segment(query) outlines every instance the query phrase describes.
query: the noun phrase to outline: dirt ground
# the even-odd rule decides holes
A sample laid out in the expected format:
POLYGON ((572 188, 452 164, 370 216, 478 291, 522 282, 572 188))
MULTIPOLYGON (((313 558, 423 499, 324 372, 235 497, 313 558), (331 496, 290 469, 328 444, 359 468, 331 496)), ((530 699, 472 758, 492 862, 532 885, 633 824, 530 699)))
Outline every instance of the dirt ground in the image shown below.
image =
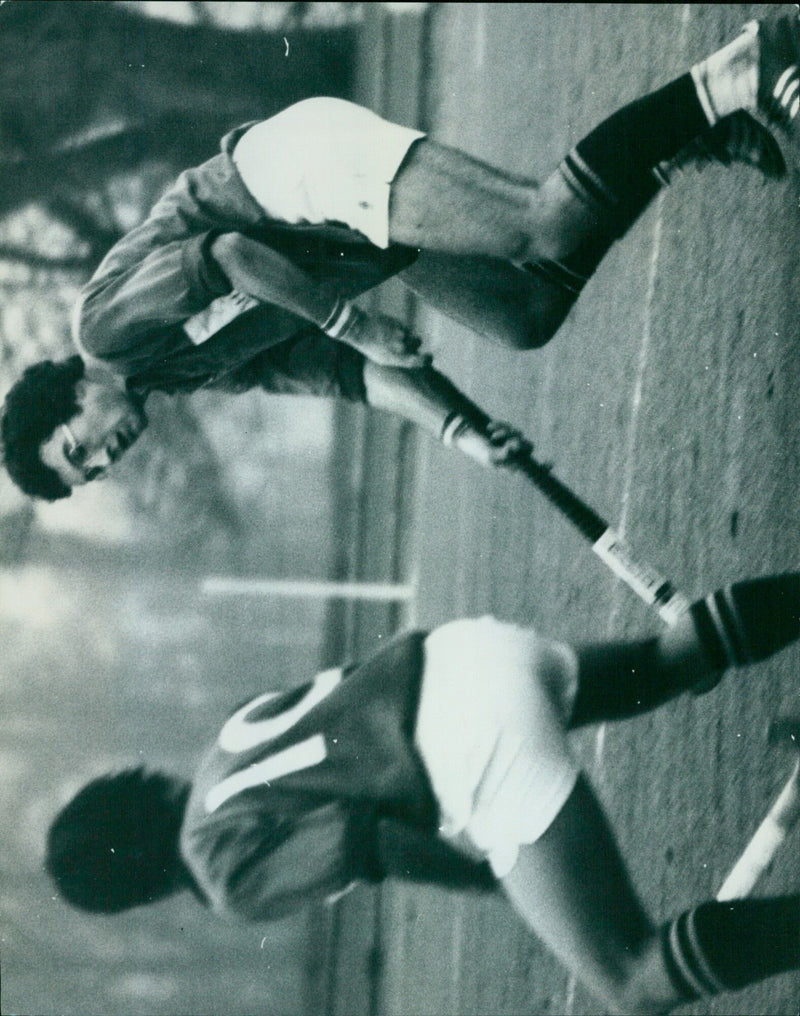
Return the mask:
MULTIPOLYGON (((185 762, 259 673, 266 644, 287 681, 315 668, 322 618, 287 604, 200 604, 195 572, 177 578, 154 606, 111 578, 68 597, 61 585, 43 586, 47 604, 68 604, 56 620, 78 633, 67 660, 80 692, 38 665, 23 697, 34 706, 47 695, 49 727, 7 708, 4 781, 24 804, 4 832, 36 847, 4 856, 7 896, 22 908, 4 910, 4 1011, 107 1013, 325 1013, 331 1016, 493 1016, 508 1014, 575 1016, 603 1011, 543 949, 502 898, 483 899, 396 884, 352 893, 325 919, 316 912, 264 929, 213 922, 187 898, 144 909, 116 928, 42 904, 51 898, 36 854, 61 780, 82 778, 88 764, 130 763, 130 746, 161 764, 185 762), (113 620, 152 626, 146 654, 128 646, 123 660, 93 685, 80 667, 87 630, 106 653, 105 605, 113 620), (163 737, 161 726, 182 712, 181 736, 163 737), (197 629, 206 641, 190 655, 178 651, 197 629), (38 755, 22 749, 36 737, 45 742, 38 755)), ((496 347, 418 306, 417 324, 439 366, 491 414, 516 424, 535 441, 538 455, 691 598, 743 577, 797 568, 800 358, 798 261, 800 173, 767 185, 749 168, 712 166, 677 179, 608 255, 557 337, 544 350, 520 354, 496 347)), ((733 36, 756 11, 756 5, 499 4, 364 4, 390 12, 377 28, 383 42, 362 54, 376 94, 359 99, 509 171, 543 178, 585 133, 619 106, 672 79, 733 36), (419 78, 424 86, 421 119, 416 112, 419 78)), ((348 491, 339 513, 360 514, 368 537, 345 548, 368 580, 402 579, 417 591, 404 615, 366 608, 346 615, 362 652, 399 625, 430 627, 459 615, 495 614, 570 641, 645 635, 662 623, 606 569, 560 515, 520 478, 488 472, 398 425, 366 425, 358 414, 331 472, 348 491)), ((636 883, 656 918, 665 919, 715 893, 787 777, 789 758, 766 745, 766 725, 775 716, 800 713, 797 646, 768 664, 732 675, 709 696, 683 699, 644 719, 588 731, 576 746, 615 827, 636 883)), ((247 471, 278 433, 260 425, 277 411, 264 400, 252 409, 252 433, 231 446, 238 416, 220 416, 207 433, 241 482, 236 504, 272 513, 258 486, 276 470, 247 471), (252 445, 246 462, 229 449, 252 445)), ((682 1009, 683 1013, 799 1016, 800 974, 682 1009)), ((798 829, 757 892, 797 891, 800 864, 798 829)), ((328 495, 327 459, 313 476, 292 478, 309 511, 328 495)), ((296 429, 298 457, 312 458, 301 442, 330 423, 322 411, 296 429)), ((294 559, 278 540, 269 552, 288 571, 294 559)), ((217 4, 221 16, 274 5, 217 4)), ((276 563, 264 550, 263 571, 276 563)))
MULTIPOLYGON (((440 366, 491 413, 521 427, 536 443, 537 451, 648 560, 693 598, 739 577, 797 568, 800 515, 796 498, 800 433, 795 410, 800 383, 797 177, 767 186, 750 168, 713 166, 678 178, 609 255, 556 339, 544 350, 522 354, 496 348, 423 309, 418 320, 440 366)), ((755 8, 725 5, 444 4, 433 12, 425 116, 433 136, 511 171, 543 177, 587 130, 622 103, 667 82, 735 34, 755 8)), ((715 893, 787 776, 788 758, 765 746, 765 729, 772 716, 798 710, 797 649, 765 665, 732 675, 708 697, 688 698, 637 721, 593 730, 578 747, 614 823, 639 888, 657 917, 665 918, 715 893)), ((428 626, 462 614, 494 613, 573 641, 656 631, 661 623, 596 558, 562 518, 521 479, 486 474, 426 442, 420 445, 410 573, 420 590, 408 621, 428 626)), ((598 1013, 598 1006, 538 945, 506 904, 391 885, 379 898, 381 985, 377 1008, 385 1014, 598 1013)), ((796 974, 682 1012, 797 1014, 800 979, 796 974)), ((797 888, 800 838, 796 833, 758 890, 763 894, 797 888)))

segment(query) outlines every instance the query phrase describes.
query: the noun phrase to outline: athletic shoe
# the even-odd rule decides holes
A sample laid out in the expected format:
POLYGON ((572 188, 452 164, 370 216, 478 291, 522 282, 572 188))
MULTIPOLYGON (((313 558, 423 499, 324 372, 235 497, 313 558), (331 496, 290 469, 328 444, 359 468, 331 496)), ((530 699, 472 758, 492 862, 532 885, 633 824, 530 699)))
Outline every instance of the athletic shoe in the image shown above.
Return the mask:
POLYGON ((740 163, 751 166, 758 170, 767 178, 778 179, 786 174, 786 165, 779 146, 770 132, 745 111, 738 111, 723 118, 714 126, 696 137, 673 158, 659 164, 653 171, 662 184, 669 184, 676 174, 691 166, 700 169, 711 163, 720 163, 727 166, 733 163, 740 163))
POLYGON ((769 122, 782 128, 793 145, 795 159, 800 162, 800 14, 796 11, 771 19, 758 22, 759 58, 758 106, 769 122))

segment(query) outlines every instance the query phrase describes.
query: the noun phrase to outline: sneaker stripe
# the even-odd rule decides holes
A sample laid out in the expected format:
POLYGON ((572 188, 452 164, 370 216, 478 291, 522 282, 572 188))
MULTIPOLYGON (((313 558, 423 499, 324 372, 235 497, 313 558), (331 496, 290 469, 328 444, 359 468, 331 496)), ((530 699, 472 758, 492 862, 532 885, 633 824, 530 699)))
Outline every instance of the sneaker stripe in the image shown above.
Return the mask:
POLYGON ((800 110, 800 72, 797 65, 792 65, 784 71, 776 83, 773 93, 773 98, 782 108, 783 113, 791 122, 800 110))
POLYGON ((705 602, 717 634, 723 645, 727 661, 727 666, 741 666, 749 662, 750 653, 748 651, 746 636, 737 611, 735 602, 728 589, 718 590, 705 598, 705 602))
POLYGON ((583 159, 575 147, 560 164, 559 169, 567 184, 580 199, 591 205, 595 204, 613 212, 619 204, 619 198, 605 183, 583 159))
POLYGON ((785 69, 776 82, 773 91, 773 95, 775 99, 780 101, 781 94, 791 78, 791 77, 797 73, 797 68, 794 64, 785 69))
POLYGON ((780 101, 784 107, 788 107, 800 88, 800 77, 799 79, 796 73, 784 91, 780 101))

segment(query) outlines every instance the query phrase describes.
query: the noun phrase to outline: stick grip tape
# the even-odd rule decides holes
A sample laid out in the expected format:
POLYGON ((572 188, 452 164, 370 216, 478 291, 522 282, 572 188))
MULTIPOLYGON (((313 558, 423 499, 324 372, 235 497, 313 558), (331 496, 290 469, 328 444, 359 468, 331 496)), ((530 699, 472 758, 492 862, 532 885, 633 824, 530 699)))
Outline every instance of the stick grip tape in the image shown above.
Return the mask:
POLYGON ((672 627, 689 608, 690 602, 672 587, 671 583, 648 565, 634 559, 631 551, 625 542, 612 528, 608 527, 597 541, 592 544, 592 548, 596 555, 646 603, 655 607, 662 619, 672 627))

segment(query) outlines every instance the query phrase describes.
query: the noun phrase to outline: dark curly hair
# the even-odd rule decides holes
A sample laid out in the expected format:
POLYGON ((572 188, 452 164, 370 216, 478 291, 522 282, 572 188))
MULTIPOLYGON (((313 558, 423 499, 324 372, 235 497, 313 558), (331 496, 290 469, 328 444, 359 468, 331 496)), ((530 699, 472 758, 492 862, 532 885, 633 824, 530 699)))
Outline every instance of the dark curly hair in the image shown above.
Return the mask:
POLYGON ((146 773, 142 767, 100 777, 87 784, 58 815, 50 827, 47 837, 45 867, 65 901, 78 909, 95 913, 115 913, 159 900, 175 891, 177 875, 183 868, 178 849, 179 835, 189 791, 188 783, 176 799, 174 781, 162 773, 146 773))
POLYGON ((54 470, 43 464, 40 457, 40 445, 48 439, 59 424, 66 422, 79 411, 75 389, 85 372, 85 366, 79 354, 62 361, 45 360, 28 367, 7 395, 0 423, 0 439, 2 443, 5 466, 12 480, 25 494, 51 501, 70 496, 71 489, 54 470))

